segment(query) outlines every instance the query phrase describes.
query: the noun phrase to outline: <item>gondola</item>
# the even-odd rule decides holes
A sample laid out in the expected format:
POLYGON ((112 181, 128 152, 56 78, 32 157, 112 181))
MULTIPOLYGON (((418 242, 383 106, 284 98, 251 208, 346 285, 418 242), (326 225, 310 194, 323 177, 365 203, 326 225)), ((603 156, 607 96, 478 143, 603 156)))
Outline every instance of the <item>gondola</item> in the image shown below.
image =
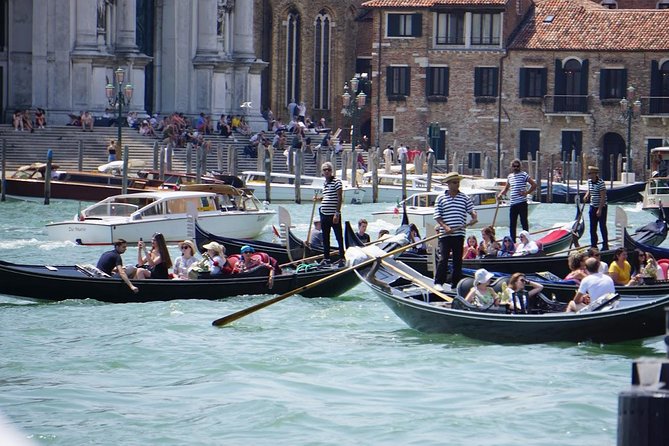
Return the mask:
POLYGON ((631 239, 638 243, 651 246, 656 247, 663 243, 667 236, 668 230, 667 222, 658 219, 657 220, 637 229, 634 233, 630 235, 631 239))
MULTIPOLYGON (((568 260, 567 255, 546 255, 544 251, 533 255, 510 257, 492 257, 464 260, 463 267, 473 269, 484 268, 492 272, 513 273, 517 272, 532 273, 538 271, 550 271, 559 276, 563 277, 569 273, 568 260)), ((428 254, 404 253, 397 257, 419 273, 429 275, 433 274, 428 268, 428 263, 432 261, 428 254)), ((345 230, 344 240, 348 247, 361 245, 352 228, 347 224, 345 230)), ((613 250, 601 252, 602 260, 609 262, 613 259, 613 250)), ((571 241, 571 234, 567 234, 568 240, 571 241)))
MULTIPOLYGON (((274 275, 272 288, 268 287, 269 268, 259 267, 246 273, 223 276, 216 278, 206 275, 196 280, 172 280, 164 279, 134 280, 133 284, 140 289, 135 295, 120 278, 103 277, 92 265, 53 266, 49 265, 23 265, 0 261, 0 294, 36 301, 60 301, 70 299, 91 299, 111 303, 121 303, 163 301, 183 299, 202 299, 215 300, 233 296, 248 295, 282 294, 322 279, 337 271, 341 267, 313 265, 302 270, 285 270, 280 274, 274 275)), ((349 290, 360 282, 352 272, 333 282, 326 282, 305 291, 301 294, 306 297, 335 297, 349 290)))
POLYGON ((651 253, 656 260, 665 259, 669 259, 669 249, 656 246, 638 241, 630 234, 624 229, 623 235, 624 245, 628 250, 639 250, 651 253))
POLYGON ((496 343, 515 343, 572 342, 591 341, 601 343, 609 343, 640 339, 663 334, 665 330, 665 307, 669 302, 669 296, 647 299, 614 298, 578 313, 568 313, 554 310, 548 299, 541 299, 549 302, 545 307, 539 306, 529 314, 511 314, 502 310, 479 309, 467 304, 460 298, 440 298, 427 284, 432 283, 430 279, 402 266, 401 262, 384 260, 356 271, 362 282, 371 288, 392 311, 410 327, 419 331, 429 333, 460 334, 474 339, 496 343))

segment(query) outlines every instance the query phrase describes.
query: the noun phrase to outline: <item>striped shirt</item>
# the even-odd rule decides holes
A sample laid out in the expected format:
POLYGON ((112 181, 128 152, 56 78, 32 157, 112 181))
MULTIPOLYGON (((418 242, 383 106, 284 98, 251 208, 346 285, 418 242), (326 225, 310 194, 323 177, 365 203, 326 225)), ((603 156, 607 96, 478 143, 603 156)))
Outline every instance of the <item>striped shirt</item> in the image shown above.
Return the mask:
POLYGON ((332 178, 331 180, 325 182, 322 192, 322 201, 320 209, 320 213, 324 215, 334 215, 335 213, 340 211, 340 205, 338 195, 338 191, 342 189, 342 181, 338 178, 332 178))
POLYGON ((604 201, 605 202, 601 203, 601 191, 606 191, 605 182, 601 178, 597 178, 597 180, 593 181, 589 179, 588 182, 588 190, 590 198, 590 202, 592 207, 599 208, 600 205, 606 205, 606 194, 604 194, 604 201))
POLYGON ((526 186, 530 177, 525 171, 521 171, 517 173, 512 173, 508 175, 507 182, 510 187, 510 204, 513 205, 522 203, 527 201, 529 197, 521 193, 528 190, 526 186))
POLYGON ((440 218, 445 224, 452 228, 459 227, 461 228, 447 234, 441 236, 465 236, 465 226, 467 219, 467 214, 473 212, 474 206, 470 197, 460 191, 454 197, 447 191, 443 194, 439 195, 435 204, 434 219, 440 218))

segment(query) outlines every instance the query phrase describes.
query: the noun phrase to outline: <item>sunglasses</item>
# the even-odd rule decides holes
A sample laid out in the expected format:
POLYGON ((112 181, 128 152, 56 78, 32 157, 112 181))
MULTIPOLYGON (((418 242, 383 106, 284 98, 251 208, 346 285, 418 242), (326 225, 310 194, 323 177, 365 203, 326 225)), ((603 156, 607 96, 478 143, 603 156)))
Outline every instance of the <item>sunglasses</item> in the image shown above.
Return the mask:
POLYGON ((325 168, 321 170, 324 172, 329 171, 333 170, 329 168, 325 168))
POLYGON ((188 246, 184 246, 180 248, 182 251, 188 249, 190 249, 190 247, 188 246))
POLYGON ((521 166, 519 165, 515 164, 511 166, 514 168, 518 168, 521 166))
POLYGON ((527 283, 527 280, 523 278, 521 278, 518 280, 522 283, 527 283))

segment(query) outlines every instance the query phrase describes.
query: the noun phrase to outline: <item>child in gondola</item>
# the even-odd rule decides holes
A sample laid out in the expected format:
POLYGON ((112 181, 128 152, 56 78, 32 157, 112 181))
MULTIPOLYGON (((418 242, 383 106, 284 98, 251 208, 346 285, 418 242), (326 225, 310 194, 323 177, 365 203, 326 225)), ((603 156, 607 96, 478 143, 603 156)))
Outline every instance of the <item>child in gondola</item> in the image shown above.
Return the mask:
POLYGON ((463 251, 463 259, 475 259, 478 254, 478 243, 477 239, 474 235, 470 235, 467 239, 466 245, 463 251))

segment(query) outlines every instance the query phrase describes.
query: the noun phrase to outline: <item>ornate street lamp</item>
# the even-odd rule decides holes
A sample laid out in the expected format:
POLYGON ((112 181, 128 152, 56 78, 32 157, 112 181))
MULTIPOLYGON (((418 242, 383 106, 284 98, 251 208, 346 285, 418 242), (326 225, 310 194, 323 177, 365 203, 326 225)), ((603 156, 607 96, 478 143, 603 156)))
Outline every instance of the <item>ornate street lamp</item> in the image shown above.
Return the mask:
POLYGON ((134 89, 132 85, 129 83, 123 86, 125 75, 125 70, 119 67, 115 70, 114 74, 116 85, 108 83, 105 88, 106 96, 111 107, 115 108, 117 112, 116 117, 116 122, 118 130, 117 141, 118 153, 122 153, 122 120, 122 112, 124 106, 129 106, 131 101, 134 89))
POLYGON ((627 120, 627 158, 625 167, 625 171, 628 175, 632 170, 632 165, 631 132, 632 121, 639 113, 641 106, 641 100, 635 100, 635 88, 632 86, 628 86, 627 91, 626 98, 621 99, 620 103, 621 111, 621 117, 623 120, 627 120))
POLYGON ((371 83, 367 73, 356 73, 352 79, 344 85, 344 92, 342 95, 342 102, 343 106, 342 113, 346 116, 351 117, 352 121, 351 130, 351 143, 353 149, 357 145, 360 137, 359 120, 361 110, 366 106, 366 100, 367 96, 364 91, 371 83))

